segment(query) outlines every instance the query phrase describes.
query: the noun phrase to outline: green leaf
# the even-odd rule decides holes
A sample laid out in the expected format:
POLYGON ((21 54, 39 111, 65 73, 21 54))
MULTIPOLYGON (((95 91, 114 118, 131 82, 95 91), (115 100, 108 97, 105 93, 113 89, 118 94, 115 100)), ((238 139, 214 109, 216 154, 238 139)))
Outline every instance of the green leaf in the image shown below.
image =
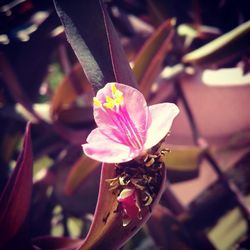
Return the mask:
POLYGON ((67 227, 72 238, 73 237, 79 237, 81 235, 81 231, 83 226, 83 222, 82 220, 75 217, 68 217, 67 220, 67 227))
POLYGON ((48 82, 50 87, 53 91, 57 88, 58 85, 62 80, 64 76, 64 75, 60 66, 58 63, 52 63, 49 67, 49 73, 47 77, 48 82))
POLYGON ((201 159, 204 149, 200 147, 196 146, 170 146, 171 152, 164 155, 163 160, 166 166, 168 173, 168 178, 172 183, 174 182, 178 182, 195 178, 198 175, 199 171, 199 163, 201 159))
POLYGON ((223 35, 209 43, 185 55, 181 60, 185 63, 189 63, 202 65, 206 65, 217 64, 228 59, 240 54, 241 52, 245 50, 249 47, 250 35, 250 20, 237 27, 231 31, 223 35))
POLYGON ((80 64, 77 63, 72 69, 70 73, 62 80, 55 90, 54 94, 51 101, 51 109, 52 117, 55 117, 58 112, 66 107, 70 106, 76 99, 80 94, 85 93, 91 94, 91 86, 86 77, 80 65, 80 64))
POLYGON ((239 209, 238 208, 234 208, 223 216, 213 228, 208 232, 208 236, 211 241, 217 249, 233 249, 236 243, 241 239, 242 239, 242 236, 247 234, 247 225, 239 209))

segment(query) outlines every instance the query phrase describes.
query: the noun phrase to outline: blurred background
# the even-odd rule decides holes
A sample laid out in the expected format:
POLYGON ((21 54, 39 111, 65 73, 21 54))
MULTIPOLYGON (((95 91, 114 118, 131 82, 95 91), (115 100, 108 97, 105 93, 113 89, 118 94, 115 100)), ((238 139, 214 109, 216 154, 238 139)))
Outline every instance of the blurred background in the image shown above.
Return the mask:
MULTIPOLYGON (((125 245, 123 249, 169 249, 173 250, 192 249, 250 249, 249 239, 250 205, 250 61, 249 57, 250 41, 250 10, 248 1, 218 0, 207 1, 199 0, 182 1, 178 0, 106 0, 105 4, 112 20, 139 85, 149 104, 164 102, 175 102, 181 110, 165 143, 171 151, 166 160, 168 179, 168 185, 159 205, 155 210, 149 222, 125 245)), ((51 0, 1 0, 0 7, 0 190, 2 190, 14 166, 21 148, 26 122, 32 121, 33 167, 33 193, 29 219, 31 227, 30 232, 32 237, 44 235, 79 237, 85 237, 92 220, 98 193, 100 170, 100 164, 84 156, 81 147, 90 131, 95 127, 92 109, 93 91, 65 36, 63 28, 51 0)))

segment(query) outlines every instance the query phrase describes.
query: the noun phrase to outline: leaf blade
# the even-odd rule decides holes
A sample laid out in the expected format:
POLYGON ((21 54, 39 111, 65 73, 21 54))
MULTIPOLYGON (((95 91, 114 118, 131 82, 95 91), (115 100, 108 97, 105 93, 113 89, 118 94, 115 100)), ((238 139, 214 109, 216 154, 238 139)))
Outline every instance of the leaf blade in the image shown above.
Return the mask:
MULTIPOLYGON (((131 237, 136 233, 145 222, 150 218, 151 212, 147 209, 142 209, 142 220, 136 219, 132 220, 125 228, 122 224, 122 220, 119 213, 114 212, 116 209, 118 204, 116 195, 112 193, 109 189, 107 182, 105 180, 115 177, 115 164, 103 164, 100 185, 98 200, 93 222, 90 229, 88 234, 83 244, 78 250, 97 249, 118 249, 131 237)), ((162 172, 163 176, 160 190, 157 196, 153 202, 153 206, 158 203, 162 193, 165 186, 166 171, 162 167, 162 172)))
POLYGON ((221 36, 209 43, 185 55, 181 60, 185 63, 190 63, 195 64, 208 65, 218 63, 224 60, 233 56, 237 55, 249 46, 250 30, 250 21, 248 21, 239 26, 227 33, 221 36))
POLYGON ((83 68, 86 75, 93 87, 95 91, 101 88, 108 82, 112 82, 116 81, 131 85, 136 86, 135 80, 118 38, 111 21, 101 1, 97 0, 88 0, 84 1, 77 0, 73 4, 68 1, 54 0, 55 6, 58 14, 65 28, 67 38, 73 49, 79 61, 83 68))
POLYGON ((170 146, 171 150, 170 153, 164 155, 163 160, 167 169, 168 174, 168 178, 171 183, 175 183, 184 181, 196 178, 198 176, 199 172, 199 167, 201 159, 205 149, 198 146, 170 146))
POLYGON ((60 111, 66 107, 71 105, 76 99, 80 94, 86 93, 90 94, 91 90, 92 91, 89 83, 80 65, 80 64, 77 63, 72 69, 70 73, 66 76, 58 86, 55 91, 52 98, 50 110, 53 118, 59 111, 60 111), (74 85, 77 85, 77 87, 74 88, 74 85), (78 91, 76 91, 76 88, 77 88, 78 91))
POLYGON ((98 167, 99 163, 99 162, 96 161, 89 158, 85 156, 81 156, 77 161, 72 167, 65 184, 64 189, 65 194, 70 195, 74 192, 85 179, 98 167))
POLYGON ((72 250, 77 248, 82 242, 82 240, 68 238, 66 237, 60 237, 44 236, 40 236, 42 237, 37 237, 33 239, 32 238, 32 243, 36 246, 42 249, 55 249, 68 250, 72 250))
POLYGON ((171 21, 167 20, 151 35, 136 57, 134 63, 133 71, 135 75, 138 82, 140 83, 147 68, 150 64, 152 59, 157 52, 159 48, 164 42, 167 37, 168 37, 171 26, 171 21))
POLYGON ((30 123, 28 123, 24 137, 23 150, 20 155, 17 162, 16 167, 7 184, 1 196, 0 201, 0 246, 3 246, 18 233, 19 230, 22 226, 25 221, 29 208, 31 199, 32 187, 32 153, 30 131, 30 123))

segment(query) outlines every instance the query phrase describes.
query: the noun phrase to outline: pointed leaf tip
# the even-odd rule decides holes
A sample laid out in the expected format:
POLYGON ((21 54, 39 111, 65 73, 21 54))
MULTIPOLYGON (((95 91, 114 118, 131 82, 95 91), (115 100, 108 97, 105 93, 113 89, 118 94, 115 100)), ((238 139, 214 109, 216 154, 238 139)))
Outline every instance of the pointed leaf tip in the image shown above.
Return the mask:
POLYGON ((65 28, 65 32, 68 40, 74 51, 90 83, 96 91, 104 86, 108 82, 121 82, 135 86, 136 82, 121 45, 117 34, 109 17, 102 1, 98 0, 75 0, 74 2, 61 0, 54 0, 57 13, 61 20, 65 28))
POLYGON ((25 133, 22 152, 21 152, 17 161, 16 166, 3 191, 0 198, 0 249, 9 241, 14 238, 24 223, 29 209, 31 197, 32 187, 32 150, 30 132, 31 124, 28 122, 25 133))

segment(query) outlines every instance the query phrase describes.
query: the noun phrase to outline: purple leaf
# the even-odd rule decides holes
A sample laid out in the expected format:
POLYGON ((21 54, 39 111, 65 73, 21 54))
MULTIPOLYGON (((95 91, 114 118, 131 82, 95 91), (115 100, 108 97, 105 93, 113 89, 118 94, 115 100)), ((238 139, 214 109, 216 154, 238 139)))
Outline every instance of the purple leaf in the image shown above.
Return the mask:
POLYGON ((70 195, 75 192, 84 181, 86 181, 87 178, 89 178, 89 175, 94 172, 100 163, 86 156, 81 156, 74 164, 71 168, 71 169, 66 180, 64 188, 64 191, 66 195, 70 195))
POLYGON ((185 250, 192 249, 189 240, 188 235, 183 226, 171 212, 166 208, 160 205, 157 205, 148 223, 147 222, 148 229, 154 241, 159 249, 172 249, 185 250))
POLYGON ((203 232, 196 233, 192 232, 185 227, 185 219, 182 219, 191 215, 183 214, 183 218, 181 219, 175 216, 166 208, 160 205, 157 205, 153 213, 151 218, 147 224, 149 232, 157 246, 157 249, 172 249, 185 250, 198 249, 215 250, 214 246, 209 241, 203 232))
POLYGON ((82 240, 73 239, 65 237, 57 237, 45 236, 41 236, 43 237, 38 237, 33 239, 32 242, 36 247, 39 247, 39 249, 43 249, 45 250, 49 249, 54 250, 58 249, 63 250, 71 250, 75 249, 80 246, 80 245, 82 242, 82 240))
POLYGON ((146 99, 149 95, 153 83, 156 79, 162 69, 162 64, 167 52, 169 52, 172 48, 172 43, 174 32, 173 28, 174 22, 170 20, 167 20, 160 26, 158 28, 145 43, 136 57, 134 61, 134 65, 133 70, 137 80, 139 84, 140 90, 144 95, 146 99))
MULTIPOLYGON (((93 221, 91 227, 87 236, 80 250, 93 249, 119 249, 128 239, 132 237, 149 218, 152 213, 146 208, 142 208, 142 218, 141 220, 137 218, 132 221, 125 227, 122 224, 121 215, 115 211, 118 204, 116 195, 109 191, 109 186, 105 180, 115 177, 115 166, 112 164, 103 164, 99 191, 99 195, 95 213, 93 221)), ((165 175, 166 173, 164 168, 162 168, 162 172, 163 176, 160 190, 155 199, 152 206, 154 207, 158 202, 161 196, 161 194, 164 188, 165 180, 165 175)))
MULTIPOLYGON (((57 12, 64 26, 68 40, 76 54, 87 76, 95 91, 101 88, 108 82, 118 82, 129 85, 136 86, 136 82, 130 68, 120 44, 118 37, 103 5, 101 0, 89 0, 83 1, 77 0, 72 3, 68 1, 58 0, 54 0, 57 12)), ((152 211, 147 207, 143 207, 141 211, 141 218, 133 218, 128 225, 123 226, 123 219, 121 213, 115 211, 118 205, 117 194, 115 195, 109 190, 109 186, 106 180, 115 177, 115 165, 111 164, 103 164, 97 205, 93 222, 89 232, 83 244, 79 249, 116 249, 120 247, 131 237, 136 233, 149 217, 152 211)), ((158 184, 160 189, 155 195, 152 205, 152 208, 159 201, 165 182, 165 168, 161 168, 161 179, 158 184)))
POLYGON ((26 129, 24 138, 23 149, 21 153, 18 158, 16 166, 12 174, 1 195, 0 202, 0 249, 9 241, 13 239, 14 236, 16 236, 25 221, 27 214, 29 210, 30 203, 32 190, 32 152, 30 132, 30 123, 28 123, 26 129))
POLYGON ((136 86, 136 82, 118 38, 111 21, 101 1, 99 0, 88 0, 84 1, 78 0, 73 3, 69 1, 58 0, 54 0, 57 12, 65 28, 67 38, 79 60, 87 77, 95 90, 97 90, 104 86, 108 82, 114 82, 114 81, 136 86))

